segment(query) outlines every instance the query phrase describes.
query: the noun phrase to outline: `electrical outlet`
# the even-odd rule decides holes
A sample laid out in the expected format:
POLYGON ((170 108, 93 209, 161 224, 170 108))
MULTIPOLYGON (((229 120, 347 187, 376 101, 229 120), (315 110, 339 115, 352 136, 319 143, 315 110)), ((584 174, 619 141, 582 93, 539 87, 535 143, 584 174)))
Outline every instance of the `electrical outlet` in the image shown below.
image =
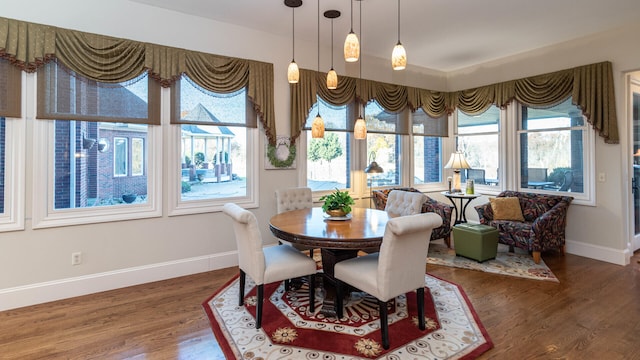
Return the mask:
POLYGON ((75 252, 71 254, 71 264, 74 265, 80 265, 82 262, 82 253, 80 252, 75 252))
POLYGON ((606 176, 604 172, 600 172, 599 174, 598 172, 598 182, 605 182, 606 180, 606 176))

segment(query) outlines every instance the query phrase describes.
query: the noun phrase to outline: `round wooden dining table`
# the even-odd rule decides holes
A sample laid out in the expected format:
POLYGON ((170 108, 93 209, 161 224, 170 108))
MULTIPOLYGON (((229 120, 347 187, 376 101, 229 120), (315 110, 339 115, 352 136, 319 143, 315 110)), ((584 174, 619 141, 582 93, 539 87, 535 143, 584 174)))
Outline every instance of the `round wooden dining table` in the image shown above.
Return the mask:
POLYGON ((365 208, 354 208, 347 218, 334 219, 325 214, 320 206, 313 208, 294 210, 281 213, 274 216, 270 219, 269 227, 272 233, 278 238, 293 244, 299 244, 321 249, 323 272, 323 285, 325 292, 325 296, 321 310, 325 315, 334 316, 333 300, 335 296, 335 282, 333 269, 337 262, 356 257, 359 250, 366 250, 377 249, 381 245, 386 225, 389 218, 386 212, 381 210, 365 208))

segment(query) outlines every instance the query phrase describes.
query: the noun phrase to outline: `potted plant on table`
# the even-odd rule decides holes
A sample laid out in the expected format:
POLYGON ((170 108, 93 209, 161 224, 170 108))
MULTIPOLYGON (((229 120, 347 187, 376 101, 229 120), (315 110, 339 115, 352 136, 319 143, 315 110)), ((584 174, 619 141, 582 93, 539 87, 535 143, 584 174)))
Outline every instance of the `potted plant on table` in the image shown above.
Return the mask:
POLYGON ((336 188, 336 191, 330 194, 322 196, 319 201, 324 201, 322 208, 325 213, 332 217, 341 217, 345 216, 350 213, 352 209, 351 207, 354 203, 353 198, 349 195, 348 191, 341 191, 336 188))

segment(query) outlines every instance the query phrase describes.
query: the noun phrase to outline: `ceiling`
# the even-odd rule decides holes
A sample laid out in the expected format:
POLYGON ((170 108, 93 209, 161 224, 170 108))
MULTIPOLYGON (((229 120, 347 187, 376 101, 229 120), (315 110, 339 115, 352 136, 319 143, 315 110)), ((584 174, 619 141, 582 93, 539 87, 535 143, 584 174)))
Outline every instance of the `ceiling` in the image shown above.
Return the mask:
MULTIPOLYGON (((400 40, 406 48, 409 65, 447 72, 460 69, 531 50, 623 26, 640 18, 640 0, 401 0, 400 40)), ((290 38, 292 30, 292 10, 284 5, 284 0, 129 0, 136 2, 250 28, 290 38)), ((390 58, 392 49, 398 39, 397 2, 392 0, 354 0, 353 5, 353 30, 359 34, 360 6, 362 10, 362 52, 369 56, 390 58)), ((322 16, 325 10, 335 9, 342 13, 340 17, 334 20, 334 51, 340 55, 344 40, 351 26, 351 4, 349 0, 303 0, 303 5, 295 10, 296 44, 300 41, 317 42, 318 5, 320 1, 320 34, 322 46, 329 46, 331 39, 331 21, 322 16)))

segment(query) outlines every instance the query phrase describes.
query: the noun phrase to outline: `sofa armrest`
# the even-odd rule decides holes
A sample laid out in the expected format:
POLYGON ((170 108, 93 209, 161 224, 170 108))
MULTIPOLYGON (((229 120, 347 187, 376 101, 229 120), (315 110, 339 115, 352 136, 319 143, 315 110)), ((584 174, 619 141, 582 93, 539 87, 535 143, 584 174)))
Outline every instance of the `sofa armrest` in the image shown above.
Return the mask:
POLYGON ((533 231, 537 234, 555 234, 560 235, 559 232, 563 234, 566 227, 566 217, 570 202, 570 201, 563 200, 556 204, 553 208, 546 212, 541 216, 534 220, 532 227, 533 231))
POLYGON ((484 204, 478 205, 474 207, 476 211, 478 214, 480 223, 483 224, 488 225, 493 219, 493 212, 490 203, 486 203, 484 204))
POLYGON ((444 225, 450 226, 453 210, 453 206, 427 197, 427 200, 423 203, 422 208, 422 213, 435 213, 441 216, 444 225))

